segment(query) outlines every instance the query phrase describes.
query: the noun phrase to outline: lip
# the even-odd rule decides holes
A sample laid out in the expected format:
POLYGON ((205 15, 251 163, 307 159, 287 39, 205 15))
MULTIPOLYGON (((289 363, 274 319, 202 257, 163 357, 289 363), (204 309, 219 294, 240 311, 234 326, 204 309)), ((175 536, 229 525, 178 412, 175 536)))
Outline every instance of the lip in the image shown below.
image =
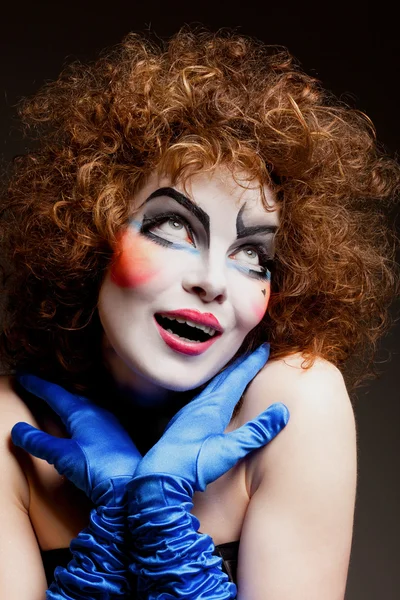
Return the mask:
POLYGON ((173 311, 161 311, 157 314, 184 318, 193 321, 194 323, 209 327, 211 327, 220 333, 223 333, 224 330, 217 319, 213 314, 209 313, 201 313, 200 311, 193 309, 180 309, 173 311))
MULTIPOLYGON (((203 354, 220 336, 220 334, 216 335, 205 342, 188 342, 181 339, 177 336, 163 329, 154 318, 154 322, 163 341, 173 350, 180 353, 191 356, 197 356, 203 354)), ((174 314, 169 312, 167 313, 157 313, 160 314, 174 314)), ((180 311, 179 315, 183 315, 180 311)))

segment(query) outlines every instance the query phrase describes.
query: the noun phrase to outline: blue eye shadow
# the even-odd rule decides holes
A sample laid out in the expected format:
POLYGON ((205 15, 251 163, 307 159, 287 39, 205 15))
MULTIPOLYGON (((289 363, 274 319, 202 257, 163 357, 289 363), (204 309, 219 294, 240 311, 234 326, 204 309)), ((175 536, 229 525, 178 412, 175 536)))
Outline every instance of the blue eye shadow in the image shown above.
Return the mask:
POLYGON ((271 277, 271 274, 269 270, 266 270, 265 273, 263 272, 256 271, 239 263, 236 261, 228 261, 228 267, 237 270, 245 275, 250 277, 256 279, 263 281, 270 281, 271 277))
POLYGON ((130 220, 129 221, 129 226, 132 226, 136 231, 140 231, 140 230, 142 223, 136 220, 132 219, 130 220))
MULTIPOLYGON (((183 250, 187 252, 195 255, 199 255, 199 250, 193 246, 187 243, 175 242, 163 238, 154 234, 141 233, 146 237, 152 241, 161 245, 168 248, 178 250, 183 250)), ((131 219, 128 224, 131 226, 138 232, 141 230, 143 223, 137 220, 131 219)))
POLYGON ((195 247, 187 243, 174 242, 170 242, 169 247, 169 248, 177 250, 182 250, 194 255, 198 255, 200 254, 199 250, 195 247))

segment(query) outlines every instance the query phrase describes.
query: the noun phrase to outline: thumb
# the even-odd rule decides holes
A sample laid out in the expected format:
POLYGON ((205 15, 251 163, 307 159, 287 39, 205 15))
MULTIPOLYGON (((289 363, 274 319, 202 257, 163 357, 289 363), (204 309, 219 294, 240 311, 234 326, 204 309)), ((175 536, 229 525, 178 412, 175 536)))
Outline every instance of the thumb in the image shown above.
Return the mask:
POLYGON ((230 433, 211 436, 204 441, 199 454, 197 464, 197 479, 200 490, 204 490, 208 484, 217 479, 230 469, 241 459, 254 450, 262 447, 269 443, 286 425, 289 419, 289 411, 283 403, 275 403, 257 417, 230 433))
POLYGON ((264 343, 250 354, 240 356, 228 367, 211 380, 203 392, 213 392, 217 390, 228 392, 232 389, 236 389, 240 397, 248 383, 253 379, 262 368, 268 360, 270 348, 268 343, 264 343))

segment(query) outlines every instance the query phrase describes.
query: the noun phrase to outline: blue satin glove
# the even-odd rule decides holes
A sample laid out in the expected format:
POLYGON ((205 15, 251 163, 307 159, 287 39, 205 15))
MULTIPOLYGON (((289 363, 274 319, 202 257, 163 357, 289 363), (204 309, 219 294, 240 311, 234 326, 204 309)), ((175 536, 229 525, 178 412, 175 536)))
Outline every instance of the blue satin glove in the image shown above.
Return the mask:
POLYGON ((90 498, 96 507, 91 513, 89 526, 72 541, 70 546, 73 558, 66 568, 56 567, 55 579, 47 592, 47 599, 103 598, 128 597, 130 593, 128 563, 126 547, 126 484, 132 477, 141 456, 129 436, 115 416, 83 397, 73 395, 59 386, 32 375, 19 376, 19 383, 31 393, 45 400, 63 421, 70 439, 58 438, 37 429, 26 423, 17 423, 12 430, 12 441, 31 454, 54 465, 58 472, 68 478, 90 498))
POLYGON ((246 358, 242 357, 213 379, 203 392, 185 407, 173 418, 159 442, 147 453, 140 463, 133 479, 129 485, 130 507, 129 525, 133 537, 132 556, 132 571, 137 574, 139 597, 148 599, 171 598, 222 599, 236 597, 236 586, 229 582, 221 567, 221 559, 213 555, 214 546, 210 537, 198 533, 199 522, 190 512, 193 506, 192 497, 195 491, 205 489, 207 485, 225 473, 252 450, 262 447, 274 438, 287 423, 289 416, 288 409, 282 404, 275 404, 256 418, 231 433, 224 433, 236 404, 240 399, 247 385, 264 365, 268 357, 270 347, 263 345, 246 358))

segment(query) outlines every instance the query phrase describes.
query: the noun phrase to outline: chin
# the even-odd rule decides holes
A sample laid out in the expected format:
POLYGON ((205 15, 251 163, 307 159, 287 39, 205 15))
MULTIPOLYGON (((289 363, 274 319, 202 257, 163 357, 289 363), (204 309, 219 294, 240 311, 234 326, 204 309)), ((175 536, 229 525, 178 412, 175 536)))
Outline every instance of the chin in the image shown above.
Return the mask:
POLYGON ((115 381, 124 387, 144 393, 157 395, 164 390, 178 393, 193 390, 208 382, 220 372, 238 352, 243 342, 243 336, 235 340, 229 340, 229 347, 218 347, 210 348, 204 353, 199 356, 180 353, 173 351, 162 344, 155 344, 146 343, 146 337, 142 336, 144 342, 139 349, 136 344, 129 343, 117 344, 118 340, 105 337, 105 345, 107 349, 106 361, 115 381))
POLYGON ((199 365, 190 358, 180 365, 161 357, 158 361, 155 356, 151 362, 144 361, 142 355, 140 361, 136 361, 132 355, 127 355, 123 352, 118 352, 113 348, 109 346, 106 358, 106 363, 116 383, 122 387, 144 393, 157 395, 163 390, 175 392, 185 392, 195 389, 213 378, 224 365, 211 369, 199 369, 199 365))
POLYGON ((220 369, 209 372, 203 375, 199 374, 198 370, 194 364, 193 367, 177 369, 175 373, 165 373, 158 371, 157 373, 151 372, 144 373, 142 370, 139 374, 146 379, 150 385, 156 386, 163 389, 174 392, 186 392, 195 389, 200 386, 209 381, 218 373, 220 369))

